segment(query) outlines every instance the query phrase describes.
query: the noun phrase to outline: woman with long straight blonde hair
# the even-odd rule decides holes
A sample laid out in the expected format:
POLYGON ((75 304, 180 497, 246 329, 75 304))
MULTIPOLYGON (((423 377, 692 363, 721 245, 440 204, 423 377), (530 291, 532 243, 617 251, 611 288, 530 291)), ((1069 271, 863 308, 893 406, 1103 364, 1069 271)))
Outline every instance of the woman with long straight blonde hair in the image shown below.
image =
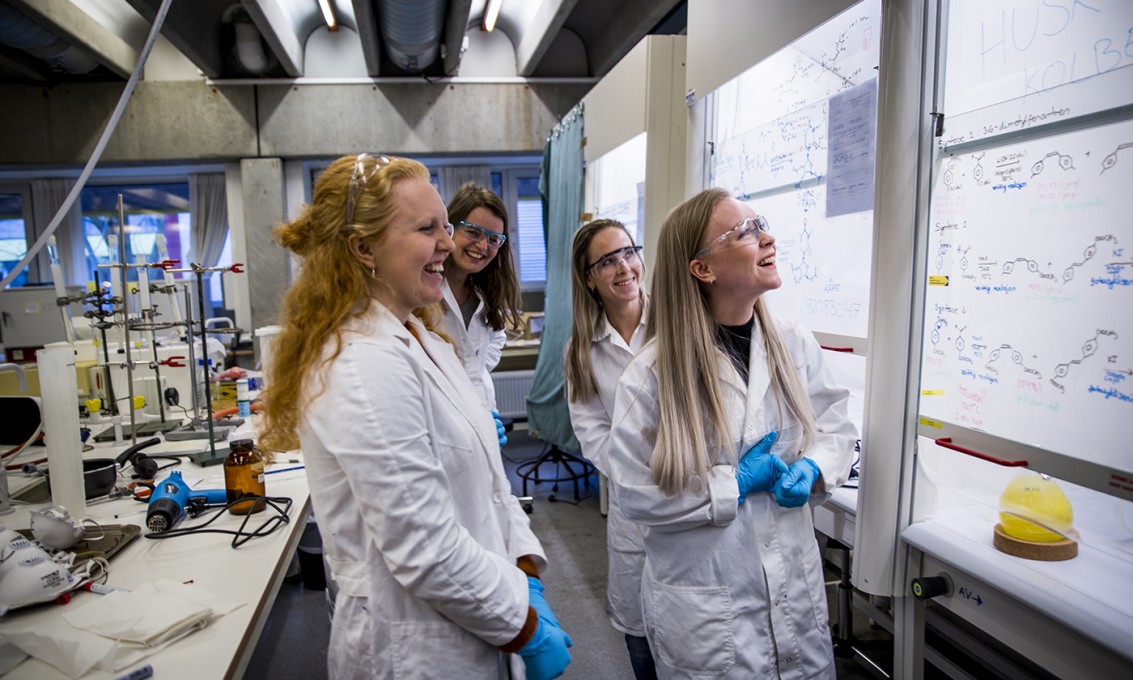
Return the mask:
MULTIPOLYGON (((640 250, 621 221, 602 219, 585 224, 574 236, 572 252, 572 330, 564 365, 571 423, 584 455, 604 474, 608 474, 606 458, 617 378, 645 341, 649 297, 644 288, 644 268, 640 250)), ((612 626, 624 634, 636 680, 652 680, 657 677, 642 622, 640 588, 644 557, 641 527, 625 519, 615 497, 611 495, 608 502, 607 535, 608 573, 606 607, 612 626)))
POLYGON ((269 375, 262 445, 275 451, 302 448, 312 501, 331 574, 338 586, 328 654, 329 678, 509 678, 525 672, 529 680, 551 679, 568 665, 570 641, 547 604, 539 575, 547 560, 501 466, 496 428, 450 345, 433 332, 414 312, 437 304, 442 296, 444 261, 454 247, 446 210, 423 165, 412 160, 362 154, 335 160, 316 180, 312 202, 297 219, 275 230, 279 243, 303 258, 302 272, 285 297, 269 375))
POLYGON ((645 564, 642 589, 645 628, 660 678, 835 678, 822 566, 807 503, 820 501, 847 479, 858 434, 847 414, 849 392, 833 382, 820 348, 810 332, 770 315, 762 296, 782 285, 775 262, 775 241, 765 217, 721 189, 709 189, 680 204, 665 220, 659 238, 647 343, 623 372, 617 387, 608 457, 612 487, 627 518, 644 526, 645 564))

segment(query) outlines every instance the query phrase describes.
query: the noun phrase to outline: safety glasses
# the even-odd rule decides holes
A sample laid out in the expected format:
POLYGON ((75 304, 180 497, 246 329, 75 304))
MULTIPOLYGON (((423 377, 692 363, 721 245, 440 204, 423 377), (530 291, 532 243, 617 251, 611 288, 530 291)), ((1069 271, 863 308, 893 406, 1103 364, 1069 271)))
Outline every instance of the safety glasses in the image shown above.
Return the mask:
POLYGON ((588 265, 585 271, 589 272, 596 270, 604 276, 609 275, 617 271, 620 264, 624 262, 627 266, 631 266, 640 261, 640 254, 643 250, 643 246, 637 245, 620 248, 605 254, 598 258, 598 260, 588 265))
POLYGON ((505 234, 491 231, 473 223, 463 220, 459 220, 456 224, 456 231, 475 244, 487 238, 488 246, 494 249, 498 249, 506 242, 507 238, 505 234))
POLYGON ((707 255, 712 248, 722 245, 730 244, 735 245, 742 245, 756 241, 760 232, 769 233, 769 224, 763 216, 756 216, 742 221, 722 234, 696 253, 692 259, 700 259, 707 255))
POLYGON ((347 224, 353 224, 356 202, 361 196, 368 181, 381 169, 391 163, 392 159, 387 156, 372 156, 366 153, 360 153, 356 158, 348 190, 345 215, 347 224), (373 161, 373 167, 367 170, 367 160, 373 161))

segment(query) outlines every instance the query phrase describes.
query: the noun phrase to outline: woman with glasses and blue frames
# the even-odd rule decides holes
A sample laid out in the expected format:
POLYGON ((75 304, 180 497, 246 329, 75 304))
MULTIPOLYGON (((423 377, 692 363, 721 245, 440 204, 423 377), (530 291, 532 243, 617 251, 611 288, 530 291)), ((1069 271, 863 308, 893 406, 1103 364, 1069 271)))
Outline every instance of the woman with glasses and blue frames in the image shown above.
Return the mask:
POLYGON ((334 161, 316 180, 312 201, 297 219, 276 229, 276 240, 302 259, 301 274, 285 295, 281 313, 282 331, 274 342, 261 444, 271 450, 302 449, 314 511, 337 592, 328 653, 329 678, 508 678, 549 679, 561 674, 569 662, 569 640, 546 602, 539 576, 547 561, 502 467, 496 430, 451 346, 421 319, 442 299, 444 263, 454 249, 452 224, 423 164, 411 160, 363 154, 334 161))
MULTIPOLYGON (((636 245, 621 221, 604 219, 590 222, 575 232, 572 251, 572 330, 566 353, 564 370, 569 397, 568 404, 572 426, 583 454, 607 476, 606 450, 609 442, 616 382, 622 371, 644 343, 650 298, 644 288, 644 267, 641 257, 642 246, 636 245)), ((608 575, 606 609, 613 627, 624 634, 636 680, 654 680, 657 676, 643 625, 640 588, 645 555, 641 527, 627 520, 613 494, 608 498, 607 527, 608 575)))
POLYGON ((765 218, 721 189, 710 189, 677 206, 665 220, 659 236, 647 343, 624 370, 617 385, 608 463, 612 490, 627 518, 644 526, 645 563, 642 588, 644 625, 660 678, 836 678, 821 558, 808 505, 821 502, 848 478, 858 434, 847 414, 849 391, 834 382, 813 334, 770 313, 763 297, 783 285, 776 264, 776 241, 765 218))
POLYGON ((470 379, 477 388, 485 405, 493 412, 497 410, 494 386, 489 374, 500 361, 508 327, 519 327, 521 301, 518 282, 508 239, 507 211, 501 199, 489 189, 467 182, 460 187, 448 204, 448 216, 454 227, 454 249, 445 262, 444 317, 444 330, 453 341, 470 379))

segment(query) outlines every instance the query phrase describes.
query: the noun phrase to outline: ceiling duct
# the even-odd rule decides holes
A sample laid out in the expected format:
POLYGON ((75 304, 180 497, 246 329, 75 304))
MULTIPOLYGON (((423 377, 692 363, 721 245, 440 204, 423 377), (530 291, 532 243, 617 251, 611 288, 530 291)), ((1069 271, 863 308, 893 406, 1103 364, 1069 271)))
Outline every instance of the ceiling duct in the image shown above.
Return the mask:
POLYGON ((377 6, 379 27, 388 56, 395 65, 411 73, 419 73, 435 62, 439 55, 441 35, 445 18, 446 0, 378 0, 377 6))
POLYGON ((22 50, 44 61, 54 69, 68 73, 83 74, 93 71, 99 64, 73 45, 42 25, 6 4, 0 3, 0 43, 22 50))

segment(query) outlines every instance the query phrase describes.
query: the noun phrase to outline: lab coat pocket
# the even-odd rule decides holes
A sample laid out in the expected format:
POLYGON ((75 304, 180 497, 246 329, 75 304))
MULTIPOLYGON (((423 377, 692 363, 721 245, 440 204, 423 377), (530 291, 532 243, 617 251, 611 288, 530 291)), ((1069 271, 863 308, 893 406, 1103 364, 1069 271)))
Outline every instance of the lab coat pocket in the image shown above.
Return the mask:
POLYGON ((830 615, 826 598, 825 576, 823 570, 821 554, 816 540, 804 540, 804 552, 802 560, 802 565, 808 589, 815 621, 818 631, 826 633, 828 628, 830 615))
POLYGON ((393 661, 393 677, 399 680, 433 680, 439 678, 486 678, 495 676, 497 668, 497 651, 478 638, 448 622, 404 621, 393 623, 391 631, 391 648, 393 661))
POLYGON ((732 669, 735 663, 735 645, 729 589, 725 586, 711 587, 674 586, 653 581, 650 585, 650 607, 646 607, 647 627, 652 630, 654 648, 664 664, 679 671, 700 675, 724 675, 732 669))

